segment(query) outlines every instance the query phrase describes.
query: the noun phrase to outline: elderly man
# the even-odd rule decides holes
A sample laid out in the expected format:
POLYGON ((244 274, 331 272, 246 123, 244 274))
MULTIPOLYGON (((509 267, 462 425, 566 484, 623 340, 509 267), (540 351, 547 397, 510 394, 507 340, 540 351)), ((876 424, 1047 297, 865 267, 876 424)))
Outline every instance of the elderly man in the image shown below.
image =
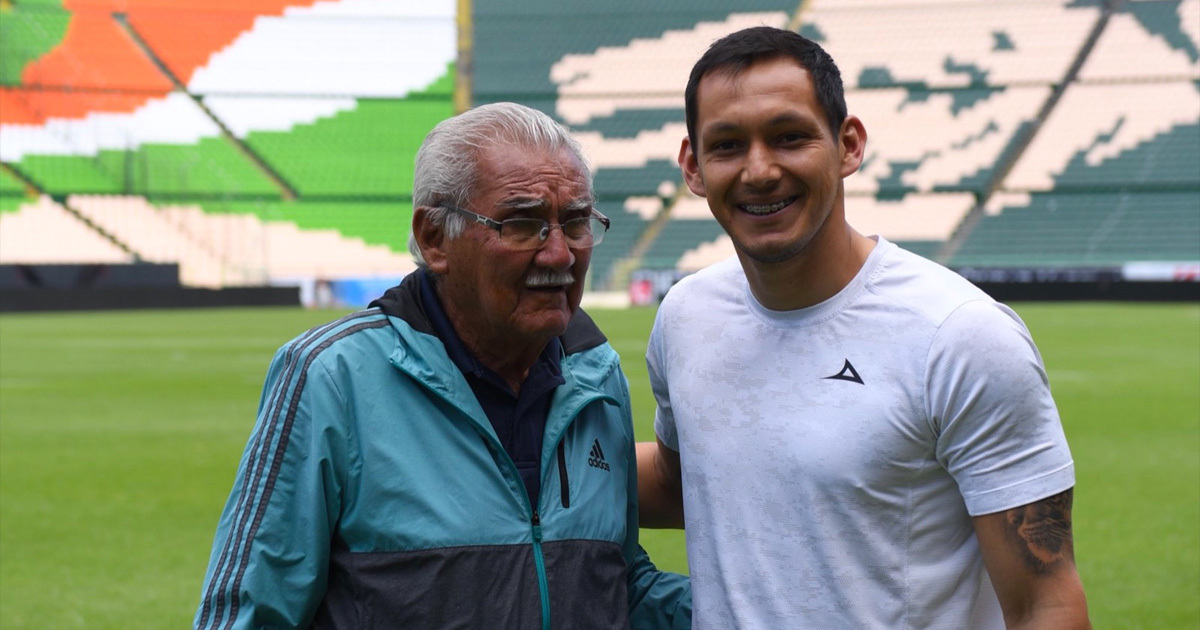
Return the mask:
POLYGON ((417 153, 411 248, 421 267, 365 310, 309 331, 282 347, 271 364, 259 414, 218 529, 195 623, 196 628, 376 628, 599 629, 690 628, 690 590, 685 577, 657 572, 638 543, 635 457, 628 388, 615 351, 579 306, 591 249, 603 239, 609 221, 594 210, 591 174, 577 145, 558 124, 539 112, 512 103, 479 107, 437 125, 417 153))

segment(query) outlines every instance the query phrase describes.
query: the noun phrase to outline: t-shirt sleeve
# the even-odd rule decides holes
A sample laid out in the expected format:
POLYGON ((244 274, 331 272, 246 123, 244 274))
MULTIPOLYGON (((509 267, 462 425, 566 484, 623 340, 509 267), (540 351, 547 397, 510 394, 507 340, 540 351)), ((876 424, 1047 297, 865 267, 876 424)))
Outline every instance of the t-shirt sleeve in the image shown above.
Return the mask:
POLYGON ((652 391, 656 401, 655 430, 658 439, 670 448, 678 452, 680 450, 676 428, 668 390, 666 376, 667 372, 663 324, 664 311, 660 308, 648 341, 646 359, 652 391))
POLYGON ((973 516, 993 513, 1024 505, 1066 490, 1074 486, 1074 467, 1042 360, 1025 325, 1013 311, 1002 304, 981 300, 963 304, 942 323, 931 345, 926 375, 928 412, 937 435, 936 458, 958 484, 969 513, 973 516))

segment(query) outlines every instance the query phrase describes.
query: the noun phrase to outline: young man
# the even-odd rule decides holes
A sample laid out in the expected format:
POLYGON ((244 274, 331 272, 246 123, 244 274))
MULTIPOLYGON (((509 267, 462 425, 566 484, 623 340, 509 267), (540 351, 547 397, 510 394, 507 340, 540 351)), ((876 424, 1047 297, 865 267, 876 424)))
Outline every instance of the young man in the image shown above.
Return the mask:
POLYGON ((680 630, 690 627, 690 591, 685 577, 657 572, 638 543, 635 460, 628 388, 615 352, 579 306, 591 249, 602 240, 609 221, 594 211, 592 179, 578 145, 561 126, 540 112, 510 103, 479 107, 439 124, 427 137, 416 158, 412 250, 421 267, 365 310, 303 334, 279 351, 270 369, 258 417, 218 528, 195 628, 513 629, 680 630))
POLYGON ((694 67, 686 91, 687 134, 678 157, 688 188, 702 196, 735 245, 737 256, 686 278, 669 291, 659 311, 646 356, 658 409, 658 443, 639 447, 643 526, 686 526, 697 629, 862 628, 915 629, 1088 628, 1086 603, 1073 558, 1070 512, 1075 472, 1039 354, 1018 315, 944 268, 906 252, 882 238, 861 235, 845 222, 843 181, 862 163, 867 135, 862 121, 847 114, 839 72, 824 49, 797 34, 773 28, 751 28, 717 41, 694 67))

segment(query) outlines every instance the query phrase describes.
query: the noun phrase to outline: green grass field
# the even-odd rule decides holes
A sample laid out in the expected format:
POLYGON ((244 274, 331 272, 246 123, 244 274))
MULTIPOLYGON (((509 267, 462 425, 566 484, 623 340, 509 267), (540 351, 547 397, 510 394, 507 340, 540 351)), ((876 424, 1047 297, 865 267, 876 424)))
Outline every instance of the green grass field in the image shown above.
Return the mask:
MULTIPOLYGON (((339 313, 293 309, 232 309, 228 310, 0 315, 0 628, 166 629, 190 626, 215 526, 252 423, 265 370, 275 348, 292 336, 339 313)), ((1078 468, 1075 513, 1076 552, 1095 628, 1197 629, 1200 617, 1200 304, 1177 305, 1016 304, 1043 353, 1078 468)), ((631 382, 639 439, 652 439, 653 404, 642 359, 653 310, 593 311, 622 357, 631 382)), ((686 571, 682 533, 645 531, 644 543, 659 566, 686 571)))

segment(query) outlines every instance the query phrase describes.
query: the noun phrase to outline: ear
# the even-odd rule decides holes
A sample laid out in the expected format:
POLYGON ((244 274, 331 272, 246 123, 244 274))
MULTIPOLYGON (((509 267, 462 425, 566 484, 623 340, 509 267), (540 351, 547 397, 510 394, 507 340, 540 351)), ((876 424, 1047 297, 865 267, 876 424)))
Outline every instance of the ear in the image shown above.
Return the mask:
POLYGON ((862 121, 855 116, 849 114, 843 122, 840 132, 839 141, 842 160, 841 169, 841 177, 845 178, 858 170, 864 160, 867 135, 862 121))
POLYGON ((691 191, 698 196, 705 197, 705 187, 702 175, 700 171, 696 154, 689 138, 685 137, 682 141, 681 147, 678 158, 678 162, 681 168, 685 183, 691 191))
POLYGON ((430 271, 437 274, 444 274, 448 269, 448 257, 445 248, 448 243, 443 226, 435 224, 428 215, 434 209, 425 205, 414 209, 412 224, 413 235, 430 271))

